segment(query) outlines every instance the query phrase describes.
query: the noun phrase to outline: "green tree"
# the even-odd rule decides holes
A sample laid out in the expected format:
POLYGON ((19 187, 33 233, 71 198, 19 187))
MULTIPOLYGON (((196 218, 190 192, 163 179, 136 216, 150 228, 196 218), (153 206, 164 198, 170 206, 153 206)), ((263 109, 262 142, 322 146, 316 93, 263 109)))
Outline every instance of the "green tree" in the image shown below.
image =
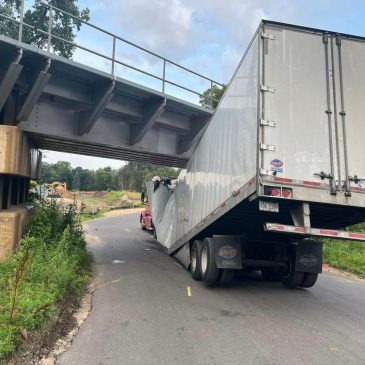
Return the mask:
POLYGON ((41 174, 42 174, 40 183, 50 183, 57 180, 55 175, 55 171, 52 164, 51 164, 44 162, 42 164, 42 170, 41 174))
POLYGON ((68 189, 72 187, 72 181, 73 175, 71 165, 69 162, 63 161, 58 161, 55 165, 54 163, 55 176, 56 180, 54 181, 65 182, 67 185, 68 189))
POLYGON ((96 170, 95 175, 95 179, 94 186, 95 190, 101 191, 106 190, 113 188, 113 182, 112 184, 113 179, 113 175, 111 167, 107 167, 105 168, 100 168, 96 170))
POLYGON ((81 182, 79 170, 76 169, 73 175, 72 185, 72 189, 76 191, 80 191, 81 189, 81 182))
MULTIPOLYGON (((23 29, 23 42, 42 48, 48 43, 48 35, 39 31, 48 32, 49 20, 49 8, 42 4, 41 0, 35 0, 31 9, 27 10, 24 14, 24 23, 35 27, 31 28, 26 26, 23 29)), ((80 29, 82 25, 81 21, 72 17, 55 10, 53 13, 52 34, 70 42, 74 41, 77 33, 80 29)), ((90 17, 90 12, 88 8, 80 9, 77 4, 77 0, 49 0, 48 4, 56 7, 84 21, 89 21, 90 17)), ((0 0, 0 13, 15 19, 19 17, 21 4, 21 0, 0 0)), ((51 47, 55 53, 67 58, 71 58, 75 49, 73 45, 53 37, 51 41, 51 47)), ((16 39, 18 38, 19 27, 16 23, 0 18, 0 33, 9 37, 16 39)))
POLYGON ((200 97, 200 101, 199 101, 202 106, 208 108, 216 109, 218 105, 220 100, 222 97, 226 89, 226 86, 220 87, 216 86, 218 85, 213 85, 213 87, 208 89, 207 90, 203 92, 203 96, 200 97))

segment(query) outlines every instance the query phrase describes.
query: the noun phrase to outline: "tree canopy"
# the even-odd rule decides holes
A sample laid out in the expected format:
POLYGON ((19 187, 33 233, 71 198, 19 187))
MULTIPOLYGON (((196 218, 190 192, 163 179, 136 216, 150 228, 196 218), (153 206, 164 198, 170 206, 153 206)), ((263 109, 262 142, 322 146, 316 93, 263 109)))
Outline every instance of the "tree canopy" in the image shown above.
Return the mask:
POLYGON ((104 191, 109 189, 116 190, 125 190, 141 192, 145 190, 145 182, 151 179, 156 175, 164 177, 177 177, 181 170, 168 167, 160 167, 144 163, 130 162, 119 169, 115 170, 110 167, 100 168, 96 170, 90 170, 80 167, 72 168, 69 162, 60 161, 54 164, 50 164, 45 162, 42 165, 42 172, 41 183, 66 182, 68 189, 72 189, 76 191, 88 191, 95 190, 104 191))
POLYGON ((203 96, 200 97, 200 103, 203 107, 215 109, 218 106, 219 102, 223 95, 226 89, 226 86, 220 87, 216 86, 218 85, 213 85, 213 87, 208 89, 207 90, 203 92, 203 96))
MULTIPOLYGON (((41 0, 35 0, 32 8, 25 11, 24 16, 24 23, 33 26, 34 28, 24 26, 22 41, 36 46, 42 48, 47 44, 48 38, 47 34, 41 33, 40 31, 48 32, 49 18, 49 8, 42 4, 41 0)), ((55 10, 53 13, 52 34, 56 36, 71 42, 75 40, 76 36, 82 25, 81 21, 72 17, 55 10)), ((52 5, 73 15, 82 20, 87 21, 90 19, 90 12, 88 8, 80 9, 77 4, 77 0, 49 0, 47 4, 52 5)), ((0 12, 8 17, 15 19, 19 18, 20 14, 21 0, 0 0, 0 12)), ((71 58, 76 47, 71 44, 52 37, 51 48, 55 53, 64 57, 71 58)), ((6 19, 0 18, 0 34, 16 39, 18 39, 19 25, 6 19)))

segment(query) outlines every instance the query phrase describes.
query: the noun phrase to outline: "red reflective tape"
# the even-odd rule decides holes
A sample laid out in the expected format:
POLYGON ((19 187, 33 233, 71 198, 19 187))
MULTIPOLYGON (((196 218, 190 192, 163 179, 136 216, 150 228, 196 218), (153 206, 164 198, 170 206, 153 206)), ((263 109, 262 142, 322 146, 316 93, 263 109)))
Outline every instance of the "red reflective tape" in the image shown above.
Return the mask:
POLYGON ((275 225, 273 229, 281 231, 284 231, 285 229, 286 228, 282 225, 275 225))
POLYGON ((221 204, 220 207, 223 208, 226 204, 226 202, 225 202, 221 204))
POLYGON ((353 233, 349 232, 349 237, 354 238, 361 239, 365 239, 365 234, 357 233, 353 233))
POLYGON ((280 182, 288 183, 292 183, 294 181, 291 179, 285 178, 275 177, 275 181, 280 182))
POLYGON ((334 236, 338 236, 339 234, 339 232, 331 230, 320 230, 320 234, 323 235, 334 236))
POLYGON ((238 190, 238 191, 233 193, 232 196, 235 197, 239 195, 240 194, 240 190, 238 190))
POLYGON ((249 185, 252 185, 256 183, 256 179, 251 179, 253 180, 249 181, 249 185))
POLYGON ((295 227, 294 231, 298 233, 305 233, 305 228, 303 227, 295 227))
POLYGON ((321 186, 322 184, 318 182, 308 181, 303 181, 304 186, 305 185, 312 186, 321 186))
POLYGON ((351 191, 364 191, 365 189, 360 187, 353 187, 352 186, 351 191))

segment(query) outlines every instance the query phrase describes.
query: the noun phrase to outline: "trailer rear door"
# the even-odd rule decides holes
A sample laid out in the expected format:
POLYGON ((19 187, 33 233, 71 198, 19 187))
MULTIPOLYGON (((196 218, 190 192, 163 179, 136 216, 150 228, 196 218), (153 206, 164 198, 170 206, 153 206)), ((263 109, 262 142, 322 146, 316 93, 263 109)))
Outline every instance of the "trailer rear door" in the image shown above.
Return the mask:
POLYGON ((332 106, 332 98, 329 69, 331 59, 328 44, 321 33, 316 33, 265 24, 262 45, 263 58, 261 95, 262 105, 260 163, 263 174, 273 174, 279 178, 310 182, 327 184, 330 191, 331 177, 336 169, 336 162, 334 158, 334 134, 331 110, 332 106))
POLYGON ((343 37, 337 36, 335 44, 335 57, 337 66, 336 71, 336 77, 339 81, 336 88, 340 107, 338 119, 340 135, 339 145, 342 151, 341 168, 342 181, 349 187, 351 187, 352 192, 361 191, 364 185, 365 173, 364 151, 365 149, 365 98, 364 94, 365 76, 365 44, 364 40, 356 39, 347 39, 343 37))

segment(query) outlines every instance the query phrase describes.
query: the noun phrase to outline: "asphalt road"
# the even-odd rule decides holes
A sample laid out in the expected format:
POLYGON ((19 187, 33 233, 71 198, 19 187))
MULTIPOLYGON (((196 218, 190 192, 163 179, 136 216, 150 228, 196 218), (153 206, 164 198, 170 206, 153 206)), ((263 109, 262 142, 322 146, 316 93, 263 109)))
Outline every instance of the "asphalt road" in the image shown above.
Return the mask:
POLYGON ((264 365, 283 364, 365 364, 365 283, 332 274, 323 274, 313 289, 288 290, 277 283, 264 282, 255 272, 239 277, 228 287, 208 286, 191 278, 190 274, 173 259, 164 253, 148 232, 139 230, 138 216, 133 214, 91 221, 87 223, 88 243, 95 257, 100 285, 94 295, 92 311, 76 337, 71 347, 60 359, 61 365, 128 364, 256 364, 264 365), (189 286, 191 296, 187 296, 189 286))

